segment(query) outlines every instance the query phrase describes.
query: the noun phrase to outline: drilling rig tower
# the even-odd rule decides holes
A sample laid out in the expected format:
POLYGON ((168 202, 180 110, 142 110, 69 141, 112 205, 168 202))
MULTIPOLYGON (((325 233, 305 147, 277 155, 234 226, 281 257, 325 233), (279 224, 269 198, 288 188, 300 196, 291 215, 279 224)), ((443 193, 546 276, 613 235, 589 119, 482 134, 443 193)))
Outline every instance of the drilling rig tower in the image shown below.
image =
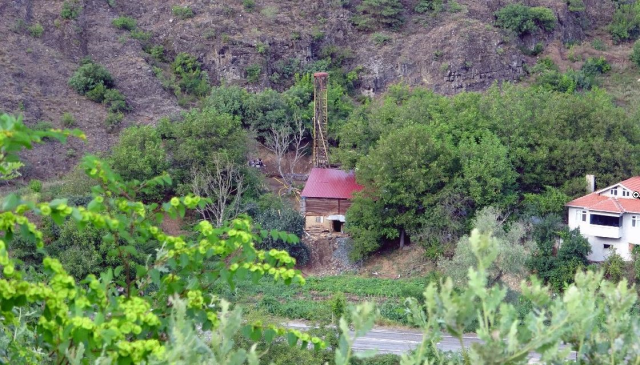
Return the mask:
POLYGON ((319 72, 314 74, 314 107, 313 132, 313 163, 314 167, 325 168, 329 167, 328 140, 327 90, 328 82, 328 73, 324 72, 319 72))

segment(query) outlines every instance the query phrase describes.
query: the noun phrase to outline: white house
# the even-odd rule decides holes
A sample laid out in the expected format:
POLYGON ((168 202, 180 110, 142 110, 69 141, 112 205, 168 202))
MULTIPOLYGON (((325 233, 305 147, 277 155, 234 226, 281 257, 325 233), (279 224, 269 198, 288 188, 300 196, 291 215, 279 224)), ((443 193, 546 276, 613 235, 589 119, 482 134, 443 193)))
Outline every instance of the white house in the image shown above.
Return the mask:
MULTIPOLYGON (((592 261, 604 261, 609 254, 614 250, 626 260, 631 260, 631 251, 634 245, 640 245, 640 193, 640 176, 637 176, 576 199, 566 204, 568 208, 568 222, 570 229, 580 228, 580 232, 587 238, 592 247, 592 252, 588 259, 592 261)), ((592 186, 591 191, 593 191, 593 176, 590 176, 592 186)))

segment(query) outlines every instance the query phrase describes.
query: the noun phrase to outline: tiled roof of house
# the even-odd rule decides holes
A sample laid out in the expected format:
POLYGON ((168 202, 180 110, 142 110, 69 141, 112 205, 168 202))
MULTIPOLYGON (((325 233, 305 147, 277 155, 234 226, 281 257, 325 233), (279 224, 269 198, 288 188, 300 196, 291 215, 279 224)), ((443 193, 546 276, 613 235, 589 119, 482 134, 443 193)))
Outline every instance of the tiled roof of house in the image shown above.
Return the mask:
POLYGON ((357 184, 354 172, 348 172, 338 169, 313 168, 301 194, 302 197, 318 198, 351 199, 354 193, 362 190, 363 186, 357 184))
MULTIPOLYGON (((640 213, 640 199, 636 199, 631 197, 611 197, 600 195, 602 192, 607 191, 610 187, 597 191, 573 200, 566 204, 565 206, 581 208, 597 211, 615 213, 640 213)), ((632 191, 640 191, 640 175, 623 181, 612 186, 621 185, 632 191)))

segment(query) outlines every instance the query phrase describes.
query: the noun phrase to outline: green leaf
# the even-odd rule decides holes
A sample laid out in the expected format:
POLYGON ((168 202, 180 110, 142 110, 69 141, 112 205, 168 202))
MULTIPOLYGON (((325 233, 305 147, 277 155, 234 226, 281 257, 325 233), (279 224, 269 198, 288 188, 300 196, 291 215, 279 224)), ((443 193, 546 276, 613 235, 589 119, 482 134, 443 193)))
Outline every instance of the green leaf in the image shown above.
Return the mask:
POLYGON ((156 269, 155 268, 149 271, 150 278, 151 276, 152 281, 155 285, 160 286, 160 272, 156 269))
POLYGON ((20 199, 18 195, 14 193, 9 195, 3 200, 2 209, 4 211, 10 211, 16 208, 20 203, 20 199))
POLYGON ((288 333, 287 334, 287 341, 289 346, 292 347, 296 345, 298 340, 298 338, 294 333, 290 332, 288 333))
POLYGON ((116 277, 119 276, 123 269, 123 267, 121 266, 117 266, 114 270, 114 274, 116 277))
POLYGON ((263 333, 264 339, 265 342, 269 344, 272 342, 277 332, 270 328, 266 328, 263 333))

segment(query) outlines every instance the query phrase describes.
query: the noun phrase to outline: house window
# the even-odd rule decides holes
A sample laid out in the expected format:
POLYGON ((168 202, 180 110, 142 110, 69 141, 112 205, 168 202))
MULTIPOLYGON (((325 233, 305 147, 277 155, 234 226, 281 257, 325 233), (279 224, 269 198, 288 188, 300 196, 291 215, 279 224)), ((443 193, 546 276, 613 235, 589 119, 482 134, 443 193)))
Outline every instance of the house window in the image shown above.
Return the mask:
POLYGON ((617 196, 618 190, 617 192, 617 188, 613 188, 612 190, 611 188, 611 195, 613 196, 617 196))
POLYGON ((633 216, 631 217, 632 227, 638 227, 640 223, 640 217, 638 216, 633 216))
POLYGON ((627 197, 630 196, 630 192, 627 190, 623 190, 623 197, 627 197))
POLYGON ((603 247, 605 249, 610 249, 611 247, 611 245, 609 244, 604 244, 603 247))
POLYGON ((614 227, 621 227, 621 217, 612 216, 608 216, 596 214, 591 214, 590 217, 590 224, 595 225, 614 227))
POLYGON ((315 222, 318 223, 323 223, 323 218, 325 217, 320 216, 316 216, 315 218, 315 222))
POLYGON ((581 214, 581 220, 584 222, 586 222, 587 218, 587 213, 586 211, 582 211, 581 214))

